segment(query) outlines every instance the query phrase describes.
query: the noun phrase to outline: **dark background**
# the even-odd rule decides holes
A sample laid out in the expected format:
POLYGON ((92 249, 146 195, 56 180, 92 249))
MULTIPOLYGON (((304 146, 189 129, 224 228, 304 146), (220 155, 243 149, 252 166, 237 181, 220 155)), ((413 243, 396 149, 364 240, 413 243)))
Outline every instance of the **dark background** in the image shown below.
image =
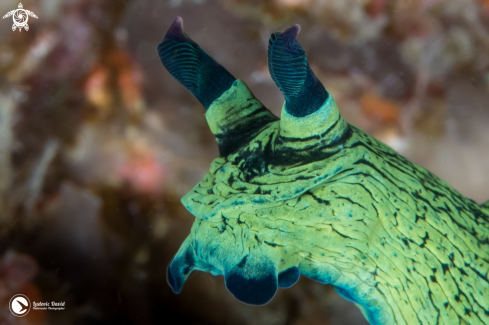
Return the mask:
MULTIPOLYGON (((345 119, 393 147, 398 152, 435 173, 465 195, 481 203, 489 198, 489 32, 489 0, 474 0, 220 0, 26 0, 22 5, 40 18, 29 17, 30 31, 12 31, 12 17, 0 22, 0 324, 241 324, 266 325, 365 324, 359 311, 328 287, 303 278, 292 289, 282 290, 268 306, 253 307, 237 302, 225 289, 222 277, 193 273, 180 295, 174 295, 166 284, 165 273, 167 265, 189 231, 194 218, 182 206, 178 200, 201 179, 218 152, 199 103, 163 69, 155 48, 175 16, 183 16, 185 31, 211 55, 238 78, 243 79, 262 102, 279 116, 283 98, 268 74, 266 55, 268 38, 273 30, 281 31, 297 22, 303 27, 299 39, 317 76, 333 95, 345 119), (16 293, 24 293, 33 301, 66 301, 66 311, 30 313, 24 319, 9 314, 8 301, 16 293)), ((17 8, 18 1, 1 0, 0 15, 17 8)))

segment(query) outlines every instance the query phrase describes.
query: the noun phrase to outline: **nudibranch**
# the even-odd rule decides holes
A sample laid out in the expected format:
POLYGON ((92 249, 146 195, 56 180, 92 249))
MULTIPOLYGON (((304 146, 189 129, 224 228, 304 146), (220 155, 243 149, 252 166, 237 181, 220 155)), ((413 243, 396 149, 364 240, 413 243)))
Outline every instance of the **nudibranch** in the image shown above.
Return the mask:
POLYGON ((156 49, 167 71, 197 98, 206 110, 205 116, 218 144, 220 156, 213 161, 209 172, 181 201, 196 218, 191 230, 167 270, 168 284, 178 294, 191 271, 197 270, 223 275, 227 289, 239 300, 247 304, 260 305, 268 303, 280 288, 289 288, 297 282, 301 274, 324 284, 331 284, 340 295, 356 304, 371 324, 489 324, 489 202, 480 205, 462 195, 432 173, 399 155, 391 148, 344 121, 334 100, 309 67, 306 54, 296 39, 300 29, 299 24, 270 36, 268 51, 268 65, 271 76, 285 97, 280 120, 256 99, 243 81, 237 80, 184 33, 182 19, 177 16, 156 49))

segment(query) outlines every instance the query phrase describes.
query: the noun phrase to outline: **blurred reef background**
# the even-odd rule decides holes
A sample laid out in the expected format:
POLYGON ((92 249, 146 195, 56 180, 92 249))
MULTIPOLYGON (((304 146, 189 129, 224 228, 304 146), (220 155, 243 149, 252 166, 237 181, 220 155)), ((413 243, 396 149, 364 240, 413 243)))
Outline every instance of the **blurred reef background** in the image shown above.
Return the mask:
MULTIPOLYGON (((281 290, 270 304, 257 308, 238 303, 225 289, 223 278, 201 273, 194 274, 177 297, 166 284, 166 266, 186 236, 194 219, 178 200, 202 178, 218 151, 199 102, 169 75, 160 62, 155 49, 175 16, 183 16, 187 33, 237 78, 243 79, 262 102, 278 116, 284 99, 268 74, 266 52, 269 35, 299 22, 303 30, 298 37, 316 74, 333 95, 345 119, 393 147, 396 151, 431 171, 465 195, 481 203, 489 198, 489 0, 68 0, 24 0, 24 8, 34 12, 40 19, 29 18, 30 31, 13 32, 11 17, 0 22, 0 324, 183 324, 290 325, 367 324, 357 309, 329 288, 304 278, 291 289, 281 290), (66 301, 66 310, 54 312, 31 311, 27 317, 17 319, 8 311, 8 302, 15 293, 23 293, 35 301, 66 301)), ((18 1, 1 0, 0 15, 17 8, 18 1)))

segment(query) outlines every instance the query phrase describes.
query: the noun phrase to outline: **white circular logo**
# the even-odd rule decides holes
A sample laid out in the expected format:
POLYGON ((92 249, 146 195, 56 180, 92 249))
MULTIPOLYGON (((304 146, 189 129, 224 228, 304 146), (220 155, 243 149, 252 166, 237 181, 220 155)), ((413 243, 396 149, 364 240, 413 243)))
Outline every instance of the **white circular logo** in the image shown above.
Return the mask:
POLYGON ((18 9, 9 11, 8 13, 3 16, 3 19, 13 16, 13 22, 12 29, 14 32, 17 28, 20 32, 24 28, 27 32, 29 29, 28 20, 28 16, 30 16, 37 19, 39 17, 32 12, 28 10, 23 9, 23 5, 19 2, 18 9))
POLYGON ((28 19, 28 15, 26 11, 22 9, 17 9, 13 15, 13 19, 14 23, 18 28, 22 28, 27 25, 28 19))
POLYGON ((31 303, 27 296, 20 294, 16 294, 18 295, 15 295, 10 299, 9 306, 10 311, 13 315, 18 317, 22 317, 28 314, 31 308, 31 303))

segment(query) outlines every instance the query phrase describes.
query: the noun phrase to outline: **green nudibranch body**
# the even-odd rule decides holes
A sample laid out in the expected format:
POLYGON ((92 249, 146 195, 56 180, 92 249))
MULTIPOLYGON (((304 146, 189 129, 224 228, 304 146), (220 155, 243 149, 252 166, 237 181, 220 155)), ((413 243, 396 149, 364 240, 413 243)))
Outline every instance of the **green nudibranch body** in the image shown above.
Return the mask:
POLYGON ((278 288, 289 288, 303 275, 325 284, 332 284, 339 294, 357 305, 371 324, 489 324, 489 203, 480 205, 462 195, 430 172, 397 154, 394 150, 343 120, 331 95, 327 95, 323 103, 304 116, 288 109, 286 100, 280 120, 264 107, 241 80, 236 80, 208 108, 205 116, 222 153, 211 165, 209 173, 182 199, 182 203, 196 218, 190 233, 168 268, 168 282, 177 294, 191 271, 200 270, 223 276, 228 289, 237 299, 250 304, 264 304, 272 299, 278 288))

